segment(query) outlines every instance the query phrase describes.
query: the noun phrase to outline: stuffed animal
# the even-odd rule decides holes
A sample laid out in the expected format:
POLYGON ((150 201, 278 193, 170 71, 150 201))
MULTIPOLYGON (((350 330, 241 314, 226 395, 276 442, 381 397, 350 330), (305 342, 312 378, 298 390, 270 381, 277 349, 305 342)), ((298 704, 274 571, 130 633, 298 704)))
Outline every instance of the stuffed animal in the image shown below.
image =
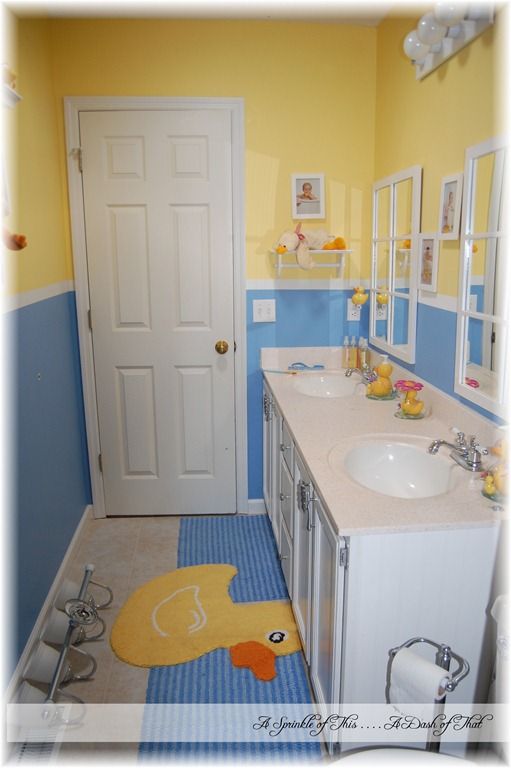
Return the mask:
POLYGON ((297 262, 302 269, 311 269, 314 265, 314 261, 308 249, 317 250, 331 250, 340 246, 335 246, 331 243, 342 243, 345 249, 345 244, 343 238, 337 238, 333 241, 327 232, 323 230, 310 230, 306 232, 302 232, 301 227, 301 222, 296 227, 294 231, 287 231, 280 237, 276 247, 277 253, 281 254, 291 252, 296 252, 297 262))

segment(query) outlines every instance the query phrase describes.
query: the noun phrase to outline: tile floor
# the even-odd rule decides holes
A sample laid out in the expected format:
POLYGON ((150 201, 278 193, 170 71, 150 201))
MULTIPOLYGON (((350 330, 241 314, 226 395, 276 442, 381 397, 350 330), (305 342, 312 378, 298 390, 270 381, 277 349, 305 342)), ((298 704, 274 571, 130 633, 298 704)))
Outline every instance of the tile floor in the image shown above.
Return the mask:
MULTIPOLYGON (((109 640, 111 628, 119 610, 132 592, 147 581, 177 567, 177 550, 179 530, 179 517, 141 517, 127 518, 89 519, 82 530, 73 558, 65 572, 65 577, 81 584, 85 564, 91 563, 95 565, 94 579, 111 587, 114 594, 113 604, 100 612, 106 624, 106 632, 101 640, 87 643, 81 647, 94 655, 99 667, 93 680, 66 685, 66 691, 75 694, 87 703, 144 703, 149 670, 132 666, 117 659, 110 646, 109 640)), ((138 743, 117 744, 62 744, 54 760, 59 764, 134 764, 138 762, 138 743)))
MULTIPOLYGON (((144 703, 149 670, 130 665, 117 659, 110 647, 109 638, 112 625, 119 610, 132 592, 149 580, 177 567, 177 550, 179 530, 179 517, 125 518, 89 519, 84 526, 73 559, 65 573, 66 578, 81 583, 85 564, 90 563, 95 565, 94 579, 110 586, 114 594, 113 604, 100 613, 106 624, 106 631, 102 640, 89 642, 81 647, 94 655, 98 664, 98 669, 93 680, 66 685, 66 690, 91 703, 144 703)), ((95 591, 99 598, 101 592, 95 591)))

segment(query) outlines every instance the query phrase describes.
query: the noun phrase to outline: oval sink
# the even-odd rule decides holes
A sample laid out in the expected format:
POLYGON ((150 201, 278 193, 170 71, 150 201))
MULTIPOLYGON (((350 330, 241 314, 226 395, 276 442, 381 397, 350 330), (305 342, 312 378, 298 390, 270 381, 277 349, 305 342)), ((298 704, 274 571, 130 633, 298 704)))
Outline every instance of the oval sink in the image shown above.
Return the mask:
MULTIPOLYGON (((397 438, 389 440, 367 440, 348 450, 344 457, 343 466, 352 479, 366 488, 388 496, 410 499, 427 498, 445 493, 452 489, 455 479, 453 472, 456 466, 452 460, 443 456, 428 454, 427 449, 430 440, 425 440, 423 445, 410 444, 397 438)), ((331 467, 339 469, 339 461, 335 462, 335 453, 332 453, 331 467)))
POLYGON ((358 385, 362 385, 360 391, 366 391, 358 378, 347 378, 342 371, 338 372, 321 372, 300 374, 294 378, 293 385, 296 390, 300 393, 312 397, 335 398, 349 396, 355 394, 358 385))

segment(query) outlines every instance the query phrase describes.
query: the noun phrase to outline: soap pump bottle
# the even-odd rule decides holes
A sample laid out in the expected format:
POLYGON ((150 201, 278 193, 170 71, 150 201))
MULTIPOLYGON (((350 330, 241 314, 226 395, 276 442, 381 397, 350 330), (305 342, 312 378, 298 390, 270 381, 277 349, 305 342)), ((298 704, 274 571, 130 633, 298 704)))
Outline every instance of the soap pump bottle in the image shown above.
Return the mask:
POLYGON ((351 341, 349 358, 350 362, 349 367, 352 368, 358 368, 358 350, 355 336, 352 336, 351 341))
POLYGON ((343 342, 342 357, 342 368, 346 368, 350 367, 350 354, 349 337, 346 335, 343 342))
POLYGON ((360 337, 359 342, 358 355, 359 353, 359 366, 362 370, 367 364, 367 341, 364 337, 360 337))

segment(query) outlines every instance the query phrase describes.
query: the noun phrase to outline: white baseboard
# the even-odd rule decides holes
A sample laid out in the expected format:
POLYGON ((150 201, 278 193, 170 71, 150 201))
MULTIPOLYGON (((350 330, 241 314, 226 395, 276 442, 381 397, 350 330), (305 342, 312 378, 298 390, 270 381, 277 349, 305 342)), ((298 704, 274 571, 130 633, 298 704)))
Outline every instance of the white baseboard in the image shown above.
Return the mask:
POLYGON ((248 515, 262 514, 266 514, 266 509, 264 499, 248 499, 248 515))
POLYGON ((85 509, 72 538, 59 568, 31 632, 6 691, 6 702, 12 701, 15 692, 21 681, 23 671, 26 665, 31 652, 43 629, 44 622, 64 578, 64 574, 77 546, 83 528, 89 517, 93 517, 93 509, 92 505, 88 505, 85 509))

